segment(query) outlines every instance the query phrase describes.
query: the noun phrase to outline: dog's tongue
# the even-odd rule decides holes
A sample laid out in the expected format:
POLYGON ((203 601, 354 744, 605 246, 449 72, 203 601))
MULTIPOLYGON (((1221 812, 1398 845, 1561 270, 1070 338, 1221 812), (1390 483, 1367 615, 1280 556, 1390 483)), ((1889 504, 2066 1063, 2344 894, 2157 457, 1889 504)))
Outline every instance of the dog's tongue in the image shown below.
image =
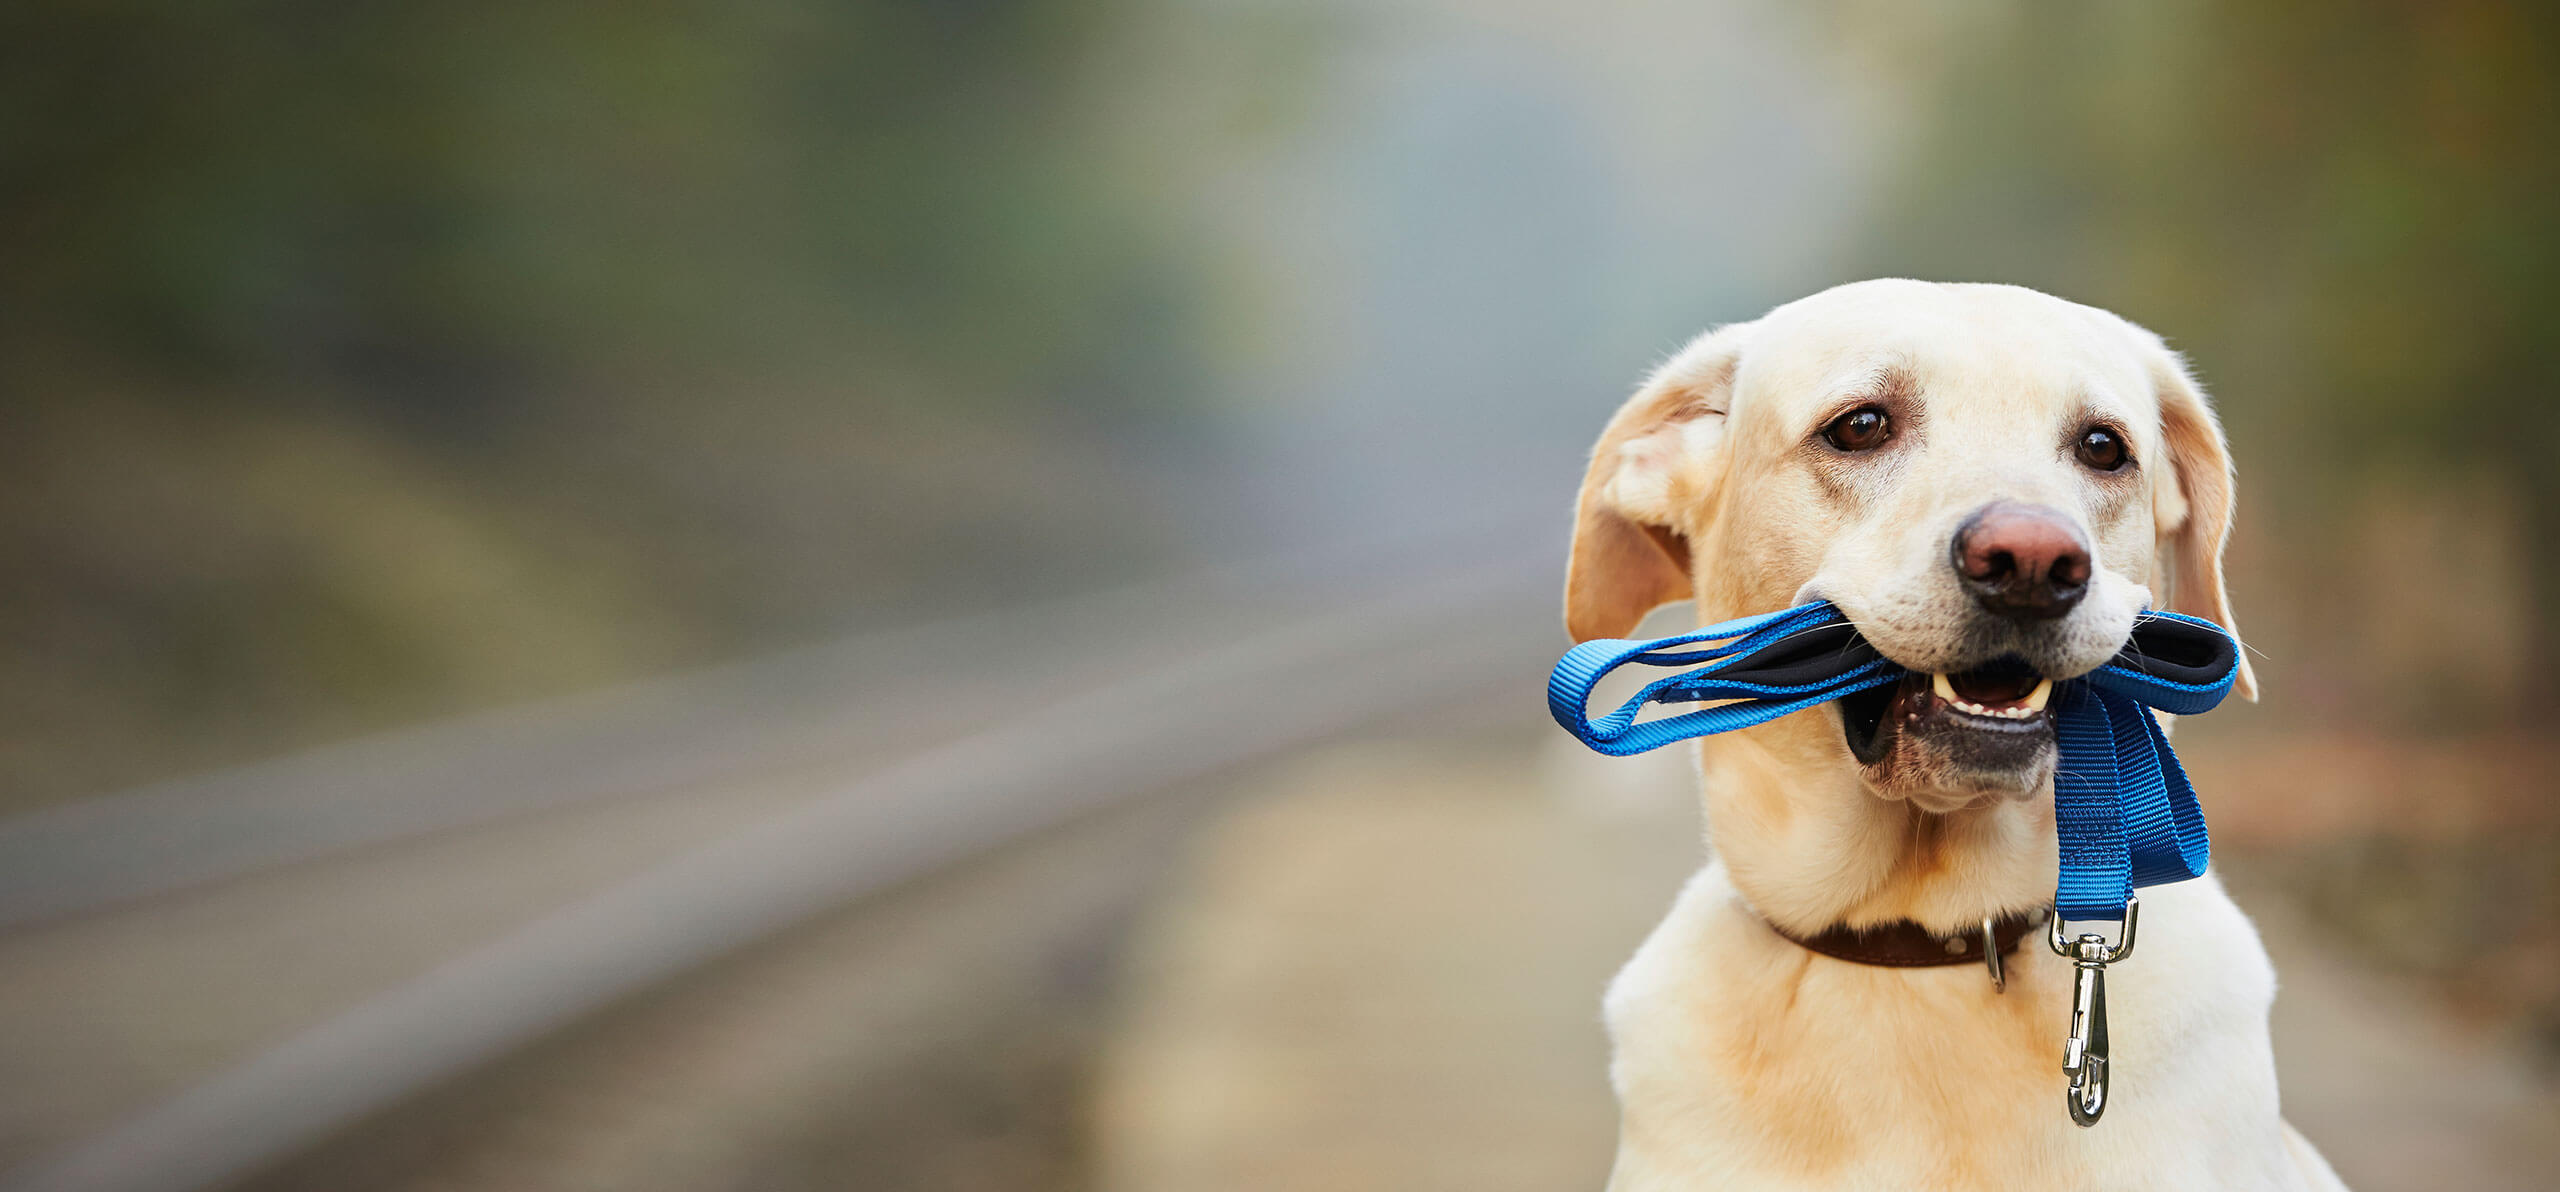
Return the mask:
POLYGON ((2018 703, 2033 691, 2039 681, 2037 675, 2012 668, 1998 668, 1949 674, 1950 685, 1959 697, 1971 703, 1996 707, 2018 703))

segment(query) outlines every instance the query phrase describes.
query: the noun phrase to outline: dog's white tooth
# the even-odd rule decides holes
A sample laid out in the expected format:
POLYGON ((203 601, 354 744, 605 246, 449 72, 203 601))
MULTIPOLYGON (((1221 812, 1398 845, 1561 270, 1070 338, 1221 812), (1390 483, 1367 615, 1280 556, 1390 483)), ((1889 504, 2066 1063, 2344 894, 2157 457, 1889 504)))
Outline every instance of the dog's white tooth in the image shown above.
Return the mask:
POLYGON ((2029 712, 2042 711, 2046 706, 2053 687, 2051 679, 2041 679, 2038 684, 2025 698, 2023 702, 2024 709, 2029 712))
POLYGON ((1952 704, 1958 701, 1949 677, 1944 673, 1933 673, 1932 678, 1933 693, 1941 700, 1952 704))

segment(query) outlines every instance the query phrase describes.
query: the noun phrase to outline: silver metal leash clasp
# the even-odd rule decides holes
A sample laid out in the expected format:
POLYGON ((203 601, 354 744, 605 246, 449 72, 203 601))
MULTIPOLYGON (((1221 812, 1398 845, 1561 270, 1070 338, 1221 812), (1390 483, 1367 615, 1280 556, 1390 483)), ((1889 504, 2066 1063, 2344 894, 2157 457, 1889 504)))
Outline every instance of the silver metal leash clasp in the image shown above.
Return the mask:
POLYGON ((2005 993, 2006 980, 2002 952, 1996 933, 1996 925, 1994 917, 1986 915, 1981 919, 1980 934, 1988 973, 1997 993, 2005 993))
POLYGON ((2135 946, 2139 900, 2129 896, 2118 942, 2110 946, 2103 935, 2085 932, 2066 944, 2062 917, 2058 910, 2049 922, 2048 943, 2055 953, 2073 962, 2076 972, 2074 999, 2062 1070, 2071 1078, 2065 1101, 2072 1120, 2082 1128, 2096 1124, 2107 1104, 2109 1048, 2104 975, 2107 966, 2127 957, 2135 946))

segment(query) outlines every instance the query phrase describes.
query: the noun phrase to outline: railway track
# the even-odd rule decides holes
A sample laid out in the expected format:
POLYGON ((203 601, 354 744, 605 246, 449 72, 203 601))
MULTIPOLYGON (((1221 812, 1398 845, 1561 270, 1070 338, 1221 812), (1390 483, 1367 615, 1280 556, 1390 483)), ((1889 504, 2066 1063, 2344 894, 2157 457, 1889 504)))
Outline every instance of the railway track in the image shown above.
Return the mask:
POLYGON ((1542 665, 1552 593, 1545 569, 1507 564, 1396 570, 1357 556, 1212 574, 1028 613, 825 648, 560 705, 499 714, 0 824, 0 1061, 12 1090, 0 1104, 0 1189, 171 1192, 231 1185, 292 1161, 646 996, 993 854, 1273 753, 1407 717, 1448 690, 1508 681, 1542 665))

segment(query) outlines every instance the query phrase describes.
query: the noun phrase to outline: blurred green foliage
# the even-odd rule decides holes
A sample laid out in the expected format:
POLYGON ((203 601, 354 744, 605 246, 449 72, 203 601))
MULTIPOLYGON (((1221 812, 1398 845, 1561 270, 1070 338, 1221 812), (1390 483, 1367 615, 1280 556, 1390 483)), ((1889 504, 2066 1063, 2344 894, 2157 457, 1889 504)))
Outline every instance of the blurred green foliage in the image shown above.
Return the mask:
POLYGON ((754 0, 728 4, 20 4, 0 17, 0 237, 11 309, 40 312, 52 331, 195 370, 293 370, 377 382, 447 417, 491 401, 528 373, 568 365, 620 370, 633 360, 718 364, 827 345, 853 360, 890 356, 972 371, 936 400, 980 403, 1028 396, 1022 381, 1127 337, 1130 306, 1169 306, 1134 212, 1109 207, 1105 180, 1078 174, 1087 134, 1071 101, 1087 29, 1106 9, 1024 0, 925 5, 754 0))
POLYGON ((28 0, 0 11, 0 572, 0 799, 27 800, 501 699, 522 698, 884 620, 911 619, 1114 578, 1165 549, 1160 503, 1121 462, 1130 419, 1182 433, 1196 278, 1134 186, 1097 166, 1113 134, 1090 94, 1120 10, 1057 0, 354 4, 28 0))

